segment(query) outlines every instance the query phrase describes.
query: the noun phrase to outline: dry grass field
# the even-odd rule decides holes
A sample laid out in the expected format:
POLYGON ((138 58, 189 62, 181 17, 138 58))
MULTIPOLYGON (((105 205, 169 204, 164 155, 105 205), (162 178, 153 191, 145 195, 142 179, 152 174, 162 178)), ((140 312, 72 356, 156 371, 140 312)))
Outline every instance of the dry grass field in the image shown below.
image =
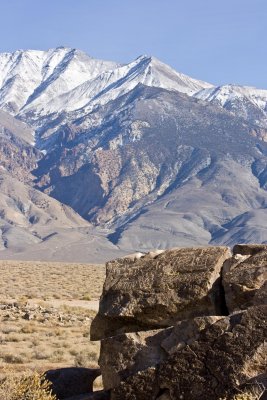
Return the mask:
POLYGON ((92 319, 96 313, 105 275, 105 267, 101 265, 71 264, 63 263, 34 262, 0 261, 0 370, 6 369, 7 364, 18 370, 28 368, 43 371, 50 368, 73 366, 87 366, 96 367, 99 353, 99 342, 90 342, 89 335, 90 326, 92 319))

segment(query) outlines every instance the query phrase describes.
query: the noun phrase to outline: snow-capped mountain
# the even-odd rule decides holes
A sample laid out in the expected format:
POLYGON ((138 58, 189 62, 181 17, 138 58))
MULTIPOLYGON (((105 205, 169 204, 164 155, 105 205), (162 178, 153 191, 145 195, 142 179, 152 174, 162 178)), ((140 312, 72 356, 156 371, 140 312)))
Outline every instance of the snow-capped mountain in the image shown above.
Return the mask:
POLYGON ((196 98, 208 101, 221 106, 237 115, 242 117, 250 122, 258 125, 267 128, 267 90, 263 90, 252 87, 232 85, 226 85, 222 86, 204 89, 194 95, 196 98))
MULTIPOLYGON (((1 232, 11 231, 23 221, 23 236, 30 245, 20 246, 18 257, 43 257, 50 247, 54 258, 64 257, 64 243, 71 247, 73 237, 81 260, 93 253, 98 261, 121 253, 173 246, 215 243, 231 243, 251 241, 267 242, 266 218, 267 190, 267 91, 232 85, 218 87, 189 77, 174 70, 154 57, 142 56, 126 65, 93 59, 80 51, 64 47, 47 51, 18 51, 12 54, 0 53, 0 155, 0 173, 5 181, 3 197, 4 211, 0 209, 1 232), (41 208, 45 206, 45 215, 37 210, 31 197, 38 190, 42 192, 41 208), (14 202, 15 176, 20 182, 19 198, 14 202), (67 219, 62 215, 56 223, 54 210, 67 210, 67 219), (61 204, 68 206, 78 214, 73 214, 61 204), (52 196, 53 208, 46 208, 52 196), (16 219, 9 220, 15 208, 16 219), (46 227, 42 228, 42 218, 46 218, 46 227), (88 249, 83 253, 81 243, 88 249), (67 222, 75 217, 75 224, 67 222), (31 247, 36 241, 36 250, 31 247), (65 221, 61 229, 61 219, 65 221)), ((13 236, 2 234, 2 242, 10 255, 9 236, 15 251, 13 236)))
POLYGON ((61 94, 69 91, 88 80, 92 79, 106 70, 115 68, 118 64, 94 59, 82 52, 74 49, 59 47, 59 48, 43 51, 28 50, 28 51, 19 50, 13 53, 0 53, 0 104, 1 108, 14 114, 16 114, 27 104, 41 97, 41 101, 48 101, 49 97, 57 96, 61 94), (42 96, 44 91, 47 96, 42 96))
POLYGON ((95 104, 107 102, 133 89, 137 84, 142 83, 149 86, 155 86, 190 94, 211 86, 205 82, 201 82, 179 73, 152 57, 142 56, 127 65, 120 65, 113 62, 106 62, 94 59, 82 52, 74 49, 59 48, 46 51, 17 51, 13 53, 0 53, 0 106, 13 114, 20 112, 22 115, 28 112, 32 112, 42 115, 46 115, 54 112, 76 110, 93 101, 95 104))
POLYGON ((91 110, 94 105, 104 104, 128 92, 141 83, 148 86, 154 86, 189 94, 193 94, 201 88, 210 87, 207 83, 195 80, 179 73, 152 57, 143 56, 128 64, 104 71, 76 86, 71 90, 66 91, 61 88, 54 89, 54 85, 47 87, 41 87, 37 89, 39 93, 38 97, 31 96, 27 104, 22 110, 21 115, 34 112, 39 116, 64 111, 73 111, 85 107, 87 112, 91 110))

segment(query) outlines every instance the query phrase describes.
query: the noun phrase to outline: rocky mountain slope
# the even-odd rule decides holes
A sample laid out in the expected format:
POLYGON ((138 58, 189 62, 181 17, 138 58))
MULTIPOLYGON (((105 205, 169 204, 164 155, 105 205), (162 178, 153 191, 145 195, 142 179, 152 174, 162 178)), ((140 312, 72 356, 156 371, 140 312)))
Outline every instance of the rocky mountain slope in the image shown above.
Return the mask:
MULTIPOLYGON (((201 99, 217 104, 236 115, 241 116, 245 119, 250 122, 266 128, 267 126, 267 90, 262 90, 251 87, 232 85, 219 86, 221 87, 204 89, 197 93, 194 97, 201 99)), ((262 139, 266 139, 264 135, 262 139)))
POLYGON ((93 259, 96 262, 102 262, 103 259, 116 256, 120 252, 116 246, 106 239, 104 230, 94 228, 69 207, 11 176, 9 173, 0 171, 0 249, 1 259, 40 260, 41 259, 53 261, 71 261, 74 259, 81 262, 85 262, 89 259, 93 259))
MULTIPOLYGON (((199 81, 177 72, 153 57, 142 56, 126 65, 96 60, 75 49, 59 48, 46 51, 20 51, 0 54, 0 147, 1 153, 0 168, 27 186, 24 193, 34 190, 51 201, 58 210, 64 203, 76 212, 76 225, 82 229, 89 226, 92 235, 99 238, 101 251, 106 248, 104 259, 118 252, 146 251, 151 248, 163 248, 180 245, 225 244, 233 245, 237 242, 267 242, 266 216, 267 192, 267 145, 265 141, 267 132, 267 91, 232 85, 217 87, 205 82, 199 81)), ((92 262, 97 252, 86 235, 79 239, 89 249, 85 256, 92 262)), ((19 255, 32 258, 32 251, 26 243, 19 255)), ((36 218, 29 221, 26 229, 30 232, 35 230, 36 218)), ((52 239, 55 235, 49 237, 46 249, 58 247, 52 239)), ((63 216, 59 217, 56 228, 50 231, 59 232, 63 216)), ((62 237, 62 247, 66 241, 65 233, 62 237)), ((38 242, 37 250, 44 245, 38 242)), ((22 203, 28 202, 27 194, 22 203)), ((15 227, 19 222, 13 221, 15 227)))
POLYGON ((24 182, 29 182, 33 177, 31 173, 37 166, 37 161, 42 158, 42 153, 34 147, 34 130, 24 123, 5 112, 0 110, 0 148, 1 160, 0 165, 1 171, 7 171, 24 182))

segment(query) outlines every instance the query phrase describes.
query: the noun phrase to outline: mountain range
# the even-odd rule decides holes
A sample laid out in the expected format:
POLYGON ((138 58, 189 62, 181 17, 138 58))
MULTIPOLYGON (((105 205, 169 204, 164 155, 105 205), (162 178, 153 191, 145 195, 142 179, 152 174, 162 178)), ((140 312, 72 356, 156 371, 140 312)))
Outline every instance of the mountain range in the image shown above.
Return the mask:
POLYGON ((214 244, 226 244, 231 246, 238 242, 250 242, 267 243, 266 211, 267 199, 267 90, 235 85, 217 86, 185 76, 153 57, 143 56, 126 65, 92 58, 78 50, 61 47, 46 51, 26 50, 0 54, 0 258, 37 259, 100 262, 123 254, 159 248, 214 244))

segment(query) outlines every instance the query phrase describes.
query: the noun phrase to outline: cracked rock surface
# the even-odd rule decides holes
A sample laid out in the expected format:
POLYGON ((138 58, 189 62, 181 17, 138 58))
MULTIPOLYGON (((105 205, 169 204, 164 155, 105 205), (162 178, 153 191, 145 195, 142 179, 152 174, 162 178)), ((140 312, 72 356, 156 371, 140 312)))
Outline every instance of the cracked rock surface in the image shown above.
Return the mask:
MULTIPOLYGON (((155 371, 152 377, 150 370, 143 370, 140 379, 138 374, 129 377, 112 391, 112 400, 127 399, 146 399, 143 396, 144 386, 149 393, 157 392, 150 399, 156 399, 160 389, 164 388, 169 391, 170 399, 174 400, 180 398, 190 400, 201 399, 205 400, 222 398, 233 394, 237 389, 242 387, 252 377, 247 371, 247 364, 256 356, 266 337, 267 333, 266 323, 267 319, 267 306, 258 306, 242 313, 236 314, 230 317, 225 317, 210 325, 200 333, 198 339, 169 355, 166 360, 154 366, 155 371), (134 395, 128 395, 132 390, 134 385, 134 395)), ((258 375, 263 372, 266 367, 266 358, 254 368, 250 373, 258 375)))
POLYGON ((262 245, 249 247, 249 245, 239 246, 235 246, 234 251, 239 251, 243 253, 235 254, 225 265, 223 271, 223 283, 227 307, 230 312, 248 308, 249 306, 266 303, 267 304, 266 282, 267 276, 267 246, 262 245))
POLYGON ((223 263, 231 255, 228 247, 213 247, 203 248, 184 248, 168 250, 156 255, 150 253, 138 259, 126 258, 120 259, 107 263, 106 279, 101 298, 99 312, 91 327, 91 336, 94 341, 117 334, 127 332, 134 332, 171 326, 178 320, 205 315, 216 315, 222 313, 222 296, 220 285, 220 276, 223 263))
POLYGON ((233 257, 228 248, 214 247, 167 250, 160 254, 155 253, 117 260, 107 265, 107 276, 100 305, 100 310, 93 327, 93 336, 102 339, 101 346, 100 365, 105 389, 110 391, 111 400, 174 400, 178 399, 193 400, 199 399, 210 400, 232 399, 236 393, 262 390, 258 398, 265 399, 264 389, 266 382, 267 350, 267 316, 266 293, 267 246, 235 246, 233 257))

